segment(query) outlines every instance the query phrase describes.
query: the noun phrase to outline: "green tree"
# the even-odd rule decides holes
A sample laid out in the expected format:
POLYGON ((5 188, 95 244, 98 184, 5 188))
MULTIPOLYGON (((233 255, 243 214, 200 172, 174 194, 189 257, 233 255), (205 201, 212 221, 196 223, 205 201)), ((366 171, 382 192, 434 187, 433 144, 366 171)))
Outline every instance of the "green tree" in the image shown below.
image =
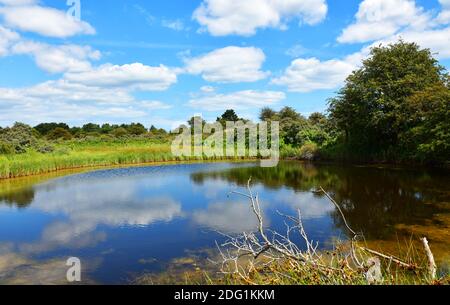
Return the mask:
POLYGON ((82 131, 85 133, 99 133, 101 132, 101 128, 98 124, 88 123, 89 124, 85 124, 82 128, 82 131))
POLYGON ((50 132, 47 136, 47 139, 52 140, 60 140, 58 139, 68 140, 72 139, 72 135, 68 130, 58 127, 50 132))
POLYGON ((428 49, 421 49, 417 44, 400 41, 394 44, 372 48, 369 58, 363 61, 362 67, 351 74, 347 79, 345 85, 339 92, 337 97, 330 100, 329 108, 330 118, 344 136, 348 150, 370 158, 397 160, 410 158, 416 154, 410 144, 404 142, 404 136, 421 123, 413 119, 416 110, 411 105, 411 98, 428 89, 436 86, 445 87, 447 76, 445 69, 441 66, 428 49))
POLYGON ((227 110, 223 113, 221 117, 216 120, 219 122, 236 122, 240 120, 239 116, 237 115, 235 111, 231 109, 232 110, 227 110))
POLYGON ((57 128, 60 128, 66 130, 70 130, 70 128, 67 124, 63 123, 42 123, 33 128, 36 130, 43 136, 46 136, 51 132, 57 128))
POLYGON ((279 119, 278 117, 278 113, 272 109, 267 107, 261 110, 260 115, 259 117, 261 121, 275 121, 279 119))

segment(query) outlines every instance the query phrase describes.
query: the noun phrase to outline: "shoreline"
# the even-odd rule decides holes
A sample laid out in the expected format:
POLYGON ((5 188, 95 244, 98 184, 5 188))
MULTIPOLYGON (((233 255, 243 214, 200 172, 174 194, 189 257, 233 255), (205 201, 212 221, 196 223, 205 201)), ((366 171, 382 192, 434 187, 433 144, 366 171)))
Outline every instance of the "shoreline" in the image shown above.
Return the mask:
MULTIPOLYGON (((119 164, 111 163, 74 166, 65 168, 39 172, 41 173, 20 175, 6 178, 4 177, 0 177, 0 182, 11 181, 21 179, 55 174, 57 177, 66 175, 105 169, 104 170, 110 169, 149 166, 187 164, 215 163, 228 162, 232 162, 234 163, 254 161, 255 162, 261 160, 256 158, 226 158, 194 159, 178 160, 168 160, 141 162, 128 162, 119 164)), ((412 164, 381 162, 356 162, 332 160, 319 160, 315 161, 303 160, 296 158, 280 158, 280 161, 291 162, 310 163, 320 165, 328 165, 347 166, 378 169, 401 170, 410 170, 414 171, 423 170, 433 170, 442 171, 446 173, 450 173, 450 166, 431 166, 412 164)))
POLYGON ((0 183, 36 177, 49 175, 53 175, 56 177, 63 177, 69 175, 100 170, 119 169, 123 168, 142 167, 147 167, 163 165, 171 165, 196 164, 219 163, 229 162, 236 163, 255 162, 260 160, 258 159, 247 158, 245 159, 208 159, 200 160, 196 159, 188 160, 177 160, 159 161, 139 162, 135 163, 111 164, 97 165, 77 166, 60 169, 34 174, 15 176, 16 177, 2 178, 0 176, 0 183))

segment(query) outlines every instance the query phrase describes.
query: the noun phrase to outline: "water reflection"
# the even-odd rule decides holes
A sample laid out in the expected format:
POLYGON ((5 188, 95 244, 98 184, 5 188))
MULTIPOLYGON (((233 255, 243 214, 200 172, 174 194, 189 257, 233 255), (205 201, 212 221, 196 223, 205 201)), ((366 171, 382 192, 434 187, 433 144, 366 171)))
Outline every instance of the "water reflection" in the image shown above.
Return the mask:
POLYGON ((227 195, 233 190, 243 191, 250 176, 254 180, 254 189, 260 196, 267 226, 277 230, 285 230, 283 221, 276 212, 291 214, 300 209, 305 219, 305 226, 311 238, 325 245, 336 236, 345 237, 342 221, 332 205, 322 196, 311 191, 321 186, 331 193, 342 207, 352 227, 363 231, 367 239, 391 239, 399 229, 414 225, 417 230, 426 226, 446 231, 449 208, 449 178, 447 174, 367 168, 304 164, 293 162, 283 162, 276 168, 261 168, 253 163, 229 164, 203 164, 105 170, 69 176, 41 183, 33 180, 0 185, 0 283, 61 282, 64 258, 78 256, 88 266, 86 279, 103 283, 124 283, 131 277, 146 271, 156 272, 167 269, 168 264, 197 250, 214 248, 215 241, 221 238, 217 231, 229 234, 255 230, 257 222, 245 198, 227 195), (48 274, 44 272, 46 268, 54 270, 48 274))
POLYGON ((385 238, 391 235, 396 224, 419 224, 431 218, 436 214, 449 212, 450 190, 450 178, 448 173, 429 173, 418 171, 345 166, 301 164, 293 162, 284 162, 275 168, 261 168, 257 167, 237 168, 221 171, 193 174, 192 179, 195 183, 202 184, 210 180, 233 182, 243 187, 247 184, 248 178, 252 177, 253 182, 262 185, 267 189, 280 190, 286 187, 296 191, 287 195, 280 195, 279 200, 290 204, 293 209, 299 208, 310 216, 323 216, 333 211, 332 216, 336 226, 345 229, 340 215, 327 202, 323 196, 311 192, 321 186, 335 198, 342 208, 351 226, 356 229, 364 232, 366 238, 385 238))

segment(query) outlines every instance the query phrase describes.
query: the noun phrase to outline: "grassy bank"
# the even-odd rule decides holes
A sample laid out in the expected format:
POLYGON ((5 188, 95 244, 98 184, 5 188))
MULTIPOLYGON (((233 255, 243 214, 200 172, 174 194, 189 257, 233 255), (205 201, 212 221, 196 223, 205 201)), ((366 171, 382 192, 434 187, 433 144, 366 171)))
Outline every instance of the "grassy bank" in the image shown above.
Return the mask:
POLYGON ((5 179, 29 176, 55 172, 63 170, 90 167, 142 164, 158 162, 179 161, 193 161, 203 159, 201 158, 188 158, 172 156, 170 143, 158 142, 154 142, 147 140, 128 140, 123 141, 83 142, 79 143, 75 142, 65 142, 61 144, 57 144, 53 152, 44 154, 34 150, 30 150, 22 154, 6 155, 0 155, 0 179, 5 179))

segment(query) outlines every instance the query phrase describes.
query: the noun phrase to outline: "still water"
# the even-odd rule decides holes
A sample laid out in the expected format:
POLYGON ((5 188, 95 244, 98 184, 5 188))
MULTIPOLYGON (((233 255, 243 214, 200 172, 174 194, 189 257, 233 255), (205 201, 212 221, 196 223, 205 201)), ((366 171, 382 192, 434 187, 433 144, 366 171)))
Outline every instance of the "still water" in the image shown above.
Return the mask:
POLYGON ((400 251, 405 241, 427 235, 440 264, 446 265, 450 260, 450 174, 446 172, 434 172, 418 170, 330 165, 316 165, 293 162, 283 162, 276 168, 261 168, 255 163, 220 163, 158 166, 100 170, 54 178, 42 177, 0 182, 0 284, 66 283, 66 260, 70 257, 81 258, 84 283, 103 283, 112 284, 129 283, 142 274, 157 274, 174 268, 178 264, 188 269, 197 267, 196 260, 204 260, 215 251, 215 242, 222 239, 218 232, 233 234, 256 229, 256 220, 245 198, 229 195, 230 191, 244 191, 247 181, 252 176, 254 191, 259 194, 268 227, 285 232, 284 221, 276 213, 293 214, 300 208, 310 238, 320 243, 323 249, 330 248, 336 239, 345 240, 347 232, 335 208, 327 199, 313 191, 321 186, 331 194, 342 207, 351 227, 364 233, 367 243, 391 252, 400 251))

